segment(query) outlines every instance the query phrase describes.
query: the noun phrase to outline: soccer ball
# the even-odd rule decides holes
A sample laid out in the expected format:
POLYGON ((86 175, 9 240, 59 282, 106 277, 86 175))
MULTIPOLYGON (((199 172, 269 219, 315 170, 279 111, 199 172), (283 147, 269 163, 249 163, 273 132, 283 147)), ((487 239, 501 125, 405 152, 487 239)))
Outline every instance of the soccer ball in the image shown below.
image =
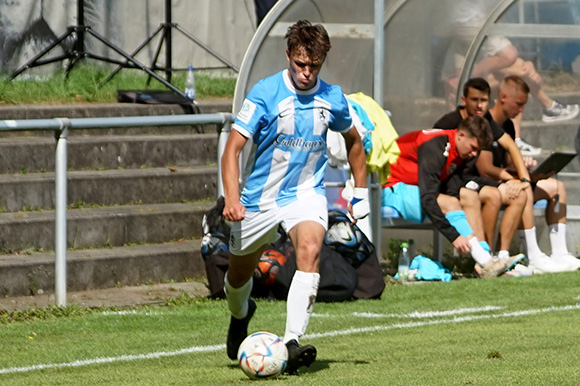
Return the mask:
POLYGON ((286 261, 286 257, 280 252, 274 249, 265 250, 261 257, 257 267, 254 273, 254 277, 261 283, 266 287, 270 287, 274 284, 276 280, 276 276, 286 261))
POLYGON ((244 373, 251 379, 266 378, 275 377, 282 373, 285 368, 288 358, 288 352, 286 346, 278 336, 268 332, 257 332, 248 336, 242 343, 238 351, 238 362, 244 373))
POLYGON ((339 211, 329 211, 329 227, 324 240, 325 244, 342 255, 354 268, 358 268, 375 250, 374 246, 358 226, 352 224, 346 215, 339 211))

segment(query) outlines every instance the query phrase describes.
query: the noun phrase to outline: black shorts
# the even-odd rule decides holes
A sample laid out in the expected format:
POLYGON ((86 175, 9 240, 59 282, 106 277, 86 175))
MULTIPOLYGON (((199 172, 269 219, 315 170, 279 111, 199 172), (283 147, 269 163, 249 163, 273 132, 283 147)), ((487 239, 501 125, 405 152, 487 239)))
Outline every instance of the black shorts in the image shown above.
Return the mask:
POLYGON ((459 197, 459 192, 461 188, 465 188, 473 190, 478 192, 485 186, 489 186, 498 187, 499 183, 498 182, 488 178, 480 176, 476 176, 464 174, 454 174, 446 181, 442 184, 441 189, 441 193, 456 197, 459 197))

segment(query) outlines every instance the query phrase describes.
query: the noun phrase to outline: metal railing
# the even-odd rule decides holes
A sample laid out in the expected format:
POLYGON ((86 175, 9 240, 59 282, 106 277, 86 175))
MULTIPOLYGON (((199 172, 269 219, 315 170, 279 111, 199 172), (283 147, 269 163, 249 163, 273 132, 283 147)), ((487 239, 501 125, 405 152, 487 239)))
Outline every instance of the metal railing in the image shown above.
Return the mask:
MULTIPOLYGON (((65 118, 26 120, 8 120, 0 121, 0 132, 13 131, 54 131, 57 142, 55 156, 55 268, 55 296, 56 304, 60 306, 66 305, 67 225, 66 221, 67 215, 67 142, 69 131, 81 129, 121 128, 151 126, 170 126, 185 125, 218 124, 222 126, 218 147, 223 147, 235 115, 230 113, 216 113, 214 114, 153 116, 93 118, 65 118)), ((218 194, 224 191, 221 185, 221 173, 218 171, 218 194)), ((224 149, 218 148, 218 154, 222 153, 224 149)), ((218 170, 220 162, 218 158, 218 170)))

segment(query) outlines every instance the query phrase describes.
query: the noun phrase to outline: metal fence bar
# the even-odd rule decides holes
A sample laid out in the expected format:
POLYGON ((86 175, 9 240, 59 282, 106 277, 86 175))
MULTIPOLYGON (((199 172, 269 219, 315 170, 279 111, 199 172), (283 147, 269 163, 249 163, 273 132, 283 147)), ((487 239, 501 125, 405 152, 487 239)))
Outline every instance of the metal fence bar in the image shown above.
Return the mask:
MULTIPOLYGON (((6 120, 0 121, 0 131, 44 131, 49 130, 54 131, 57 142, 55 157, 55 292, 56 305, 61 306, 66 306, 66 265, 67 241, 66 237, 67 227, 67 138, 70 130, 79 129, 114 128, 150 126, 166 126, 212 124, 220 124, 224 132, 229 130, 229 125, 235 120, 235 115, 230 113, 217 113, 211 114, 156 116, 122 117, 90 118, 76 118, 70 119, 66 118, 27 120, 6 120)), ((221 171, 218 167, 218 186, 221 186, 221 171)))
POLYGON ((68 200, 67 191, 67 141, 70 123, 68 119, 61 119, 61 126, 57 136, 57 143, 55 157, 55 242, 55 296, 56 304, 60 306, 66 305, 66 292, 67 274, 66 270, 67 262, 67 204, 68 200))

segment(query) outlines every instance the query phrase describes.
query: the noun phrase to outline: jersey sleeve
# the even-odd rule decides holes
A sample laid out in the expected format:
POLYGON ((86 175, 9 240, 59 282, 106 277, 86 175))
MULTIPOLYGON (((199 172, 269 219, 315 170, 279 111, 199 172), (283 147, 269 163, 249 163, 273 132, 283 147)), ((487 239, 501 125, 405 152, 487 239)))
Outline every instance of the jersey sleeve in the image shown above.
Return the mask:
POLYGON ((493 121, 491 122, 490 123, 491 130, 492 132, 493 140, 496 141, 503 136, 506 132, 497 122, 493 121))
POLYGON ((441 181, 441 171, 446 163, 445 149, 448 140, 448 136, 439 136, 428 141, 419 146, 418 151, 418 177, 421 205, 433 224, 447 239, 452 242, 460 235, 457 230, 453 227, 445 217, 437 202, 437 197, 440 193, 441 181))
POLYGON ((461 121, 461 115, 456 112, 458 111, 452 111, 452 112, 445 114, 434 123, 433 128, 444 129, 456 129, 461 121))
POLYGON ((245 137, 250 138, 254 135, 260 126, 260 124, 266 115, 266 105, 262 96, 264 93, 264 89, 263 80, 253 87, 245 99, 231 128, 236 130, 245 137))
POLYGON ((352 117, 350 113, 348 103, 340 87, 336 86, 337 90, 339 93, 332 104, 332 119, 330 122, 329 127, 332 131, 343 132, 341 133, 348 132, 353 126, 353 122, 352 117))

